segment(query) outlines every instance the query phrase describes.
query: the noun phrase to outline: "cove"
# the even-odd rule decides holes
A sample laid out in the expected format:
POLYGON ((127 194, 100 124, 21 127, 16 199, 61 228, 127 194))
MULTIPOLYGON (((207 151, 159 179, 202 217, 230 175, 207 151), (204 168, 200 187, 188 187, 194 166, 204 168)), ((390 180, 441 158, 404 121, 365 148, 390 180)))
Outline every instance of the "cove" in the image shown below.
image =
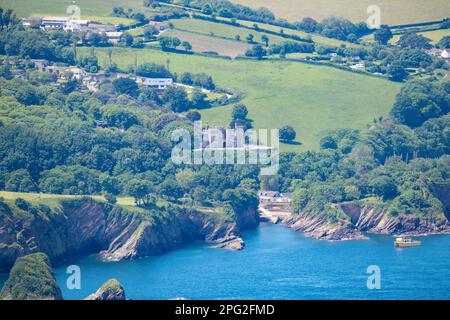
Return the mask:
POLYGON ((180 249, 160 256, 131 261, 113 262, 102 262, 94 255, 70 261, 66 265, 55 268, 55 274, 65 299, 81 299, 94 292, 108 279, 117 278, 125 288, 127 299, 171 299, 179 297, 190 299, 450 299, 450 235, 437 235, 421 238, 424 246, 415 248, 394 249, 392 237, 369 235, 370 239, 338 242, 329 242, 312 239, 290 229, 275 225, 263 223, 256 230, 242 233, 247 247, 242 251, 232 251, 210 248, 207 244, 199 243, 190 244, 180 249), (75 264, 81 267, 81 290, 69 290, 66 285, 66 266, 75 264), (371 265, 378 265, 381 271, 381 290, 371 290, 367 289, 367 268, 371 265))

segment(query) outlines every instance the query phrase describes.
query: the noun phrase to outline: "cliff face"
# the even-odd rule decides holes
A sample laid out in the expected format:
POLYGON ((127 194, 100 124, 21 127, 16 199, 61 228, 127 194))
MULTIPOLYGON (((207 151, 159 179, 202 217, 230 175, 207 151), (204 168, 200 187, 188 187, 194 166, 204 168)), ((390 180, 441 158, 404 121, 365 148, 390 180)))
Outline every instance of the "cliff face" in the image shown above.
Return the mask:
POLYGON ((110 279, 104 284, 94 293, 85 298, 84 300, 124 300, 126 299, 125 295, 125 291, 120 283, 115 279, 110 279))
POLYGON ((438 186, 434 191, 435 196, 440 199, 444 206, 444 212, 438 213, 401 215, 395 216, 389 215, 387 209, 380 205, 364 201, 359 201, 339 204, 337 207, 348 219, 332 220, 324 213, 312 213, 306 210, 283 220, 284 224, 298 231, 305 233, 305 235, 324 240, 338 240, 359 239, 364 238, 363 233, 383 234, 394 235, 398 234, 411 235, 419 235, 441 233, 450 233, 449 207, 450 197, 450 186, 438 186))
POLYGON ((54 277, 48 256, 42 253, 35 253, 19 258, 16 262, 11 270, 9 277, 5 283, 0 293, 0 299, 7 300, 61 300, 62 296, 61 291, 54 277))
POLYGON ((44 252, 52 259, 60 257, 66 254, 75 253, 93 252, 105 244, 106 240, 104 232, 106 220, 106 216, 103 210, 102 205, 91 201, 79 201, 75 203, 62 202, 61 208, 53 210, 46 207, 31 208, 27 211, 9 208, 4 202, 0 207, 0 270, 8 270, 18 257, 36 252, 44 252))
POLYGON ((360 239, 364 238, 361 232, 352 224, 345 221, 332 221, 324 214, 313 214, 310 212, 305 211, 287 218, 282 221, 283 224, 292 228, 297 231, 304 233, 307 236, 312 237, 317 239, 334 241, 339 240, 360 239))
POLYGON ((60 208, 51 210, 47 207, 34 207, 26 211, 11 208, 4 203, 0 201, 0 271, 7 271, 14 263, 18 257, 38 251, 46 253, 52 260, 56 260, 66 255, 74 254, 99 252, 104 259, 116 261, 120 260, 137 258, 160 254, 194 240, 206 240, 224 248, 239 249, 243 248, 243 241, 239 237, 240 230, 256 225, 259 219, 256 210, 249 209, 236 220, 225 220, 218 218, 213 214, 208 215, 197 211, 189 212, 182 208, 174 206, 168 206, 151 210, 132 211, 116 206, 112 206, 96 202, 89 199, 62 201, 60 208))

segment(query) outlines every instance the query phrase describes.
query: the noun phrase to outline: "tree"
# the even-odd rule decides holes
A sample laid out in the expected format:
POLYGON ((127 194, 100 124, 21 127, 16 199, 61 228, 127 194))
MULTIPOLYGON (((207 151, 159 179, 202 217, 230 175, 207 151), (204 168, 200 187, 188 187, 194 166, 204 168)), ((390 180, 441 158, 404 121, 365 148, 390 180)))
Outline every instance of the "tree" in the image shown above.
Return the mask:
POLYGON ((382 198, 384 199, 382 200, 387 200, 395 198, 398 194, 398 193, 397 187, 394 181, 390 177, 386 176, 381 176, 374 178, 371 183, 372 190, 374 194, 382 198))
POLYGON ((213 9, 211 8, 210 4, 206 3, 202 8, 202 13, 207 15, 211 15, 213 13, 213 9))
POLYGON ((169 70, 163 65, 154 63, 145 63, 138 66, 137 67, 135 71, 138 76, 154 78, 169 78, 173 77, 169 70))
POLYGON ((210 107, 210 105, 208 101, 207 100, 207 95, 199 90, 198 89, 194 89, 192 93, 191 102, 191 106, 198 109, 204 109, 210 107))
POLYGON ((444 36, 438 43, 438 47, 442 49, 450 48, 450 36, 444 36))
POLYGON ((135 80, 128 78, 120 78, 116 79, 112 82, 115 92, 119 94, 125 94, 129 95, 133 97, 137 97, 139 94, 139 89, 137 84, 135 80))
POLYGON ((338 146, 337 143, 333 137, 329 135, 325 136, 320 140, 320 148, 323 149, 337 149, 338 146))
POLYGON ((84 70, 88 72, 95 73, 99 71, 100 69, 98 62, 98 58, 94 55, 92 54, 88 54, 90 55, 81 56, 79 60, 79 66, 83 68, 84 70))
POLYGON ((187 94, 184 89, 176 87, 171 87, 166 90, 164 94, 163 99, 174 112, 182 112, 187 111, 190 107, 190 102, 188 98, 187 94))
POLYGON ((139 123, 138 119, 135 114, 130 111, 126 110, 126 109, 115 106, 107 106, 104 110, 102 116, 103 120, 105 121, 108 126, 115 127, 125 130, 129 129, 132 126, 139 123))
POLYGON ((250 43, 254 43, 254 36, 253 34, 249 34, 246 38, 247 42, 250 43))
POLYGON ((407 32, 401 36, 397 44, 398 45, 403 48, 422 49, 429 49, 432 47, 430 39, 423 36, 419 34, 417 34, 413 32, 407 32))
POLYGON ((181 44, 181 40, 179 39, 180 38, 174 37, 163 36, 158 38, 161 48, 165 51, 169 49, 175 49, 181 44))
POLYGON ((123 33, 119 38, 118 43, 121 46, 128 47, 132 46, 134 42, 134 38, 131 34, 127 33, 123 33))
POLYGON ((110 193, 106 193, 104 196, 105 200, 110 204, 115 204, 117 203, 117 199, 114 195, 110 193))
POLYGON ((144 206, 146 207, 154 203, 155 198, 151 196, 152 187, 150 183, 146 181, 138 179, 131 179, 126 186, 126 190, 128 194, 134 198, 136 205, 140 206, 144 206))
POLYGON ((232 115, 232 119, 235 120, 244 120, 246 119, 248 114, 248 110, 246 106, 242 104, 238 104, 233 107, 232 115))
POLYGON ((151 40, 155 38, 155 36, 159 34, 159 30, 155 26, 152 25, 144 27, 144 40, 147 41, 151 40))
POLYGON ((296 137, 296 133, 293 127, 288 125, 287 125, 280 128, 279 135, 279 136, 282 141, 289 142, 293 141, 296 137))
POLYGON ((306 32, 310 33, 315 31, 318 24, 318 22, 312 18, 308 17, 305 17, 300 24, 300 29, 304 30, 306 32))
POLYGON ((265 44, 267 48, 269 44, 269 39, 267 35, 263 35, 262 34, 261 39, 265 44))
POLYGON ((450 90, 445 86, 445 82, 441 84, 440 82, 435 83, 425 80, 414 80, 406 83, 402 88, 400 92, 396 97, 391 113, 392 117, 397 121, 411 127, 417 127, 422 125, 427 119, 438 117, 449 112, 450 110, 450 105, 448 101, 448 94, 450 90))
POLYGON ((201 114, 196 110, 189 110, 186 115, 186 118, 191 121, 193 122, 195 121, 199 121, 201 118, 201 114))
POLYGON ((404 80, 408 77, 408 74, 404 67, 402 66, 398 63, 394 63, 389 66, 388 67, 387 71, 390 80, 400 82, 404 80))
POLYGON ((191 51, 192 49, 192 45, 187 41, 183 41, 181 44, 182 47, 187 51, 191 51))
POLYGON ((245 53, 245 55, 251 57, 255 57, 259 60, 261 60, 267 53, 265 49, 260 45, 255 45, 252 49, 248 49, 245 53))
POLYGON ((381 29, 376 30, 374 34, 374 38, 379 44, 386 45, 393 37, 393 35, 390 28, 386 25, 383 25, 379 28, 381 29))
POLYGON ((5 183, 5 190, 9 191, 20 192, 35 192, 39 190, 36 184, 33 180, 29 173, 26 169, 20 169, 15 171, 14 171, 7 175, 5 183))

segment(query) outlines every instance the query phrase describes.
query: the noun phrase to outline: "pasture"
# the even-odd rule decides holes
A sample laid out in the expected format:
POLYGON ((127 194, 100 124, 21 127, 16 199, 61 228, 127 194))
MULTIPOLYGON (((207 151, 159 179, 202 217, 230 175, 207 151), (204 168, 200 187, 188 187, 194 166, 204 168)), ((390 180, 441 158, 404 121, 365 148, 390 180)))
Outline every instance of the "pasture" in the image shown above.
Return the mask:
MULTIPOLYGON (((228 60, 228 59, 169 53, 149 48, 143 49, 113 48, 113 61, 123 68, 133 64, 136 56, 138 63, 151 62, 166 64, 168 60, 171 71, 180 74, 184 72, 204 72, 211 75, 220 87, 233 88, 243 92, 245 96, 242 102, 248 106, 249 116, 254 122, 255 128, 279 128, 285 125, 291 125, 296 129, 299 145, 282 145, 282 151, 296 151, 319 148, 319 140, 329 129, 344 128, 365 129, 367 124, 372 122, 373 118, 388 114, 400 85, 386 80, 353 73, 325 66, 311 65, 298 62, 274 61, 228 60)), ((228 105, 201 111, 204 122, 213 125, 227 126, 231 118, 232 105, 228 105)), ((107 62, 107 48, 97 48, 96 52, 100 62, 107 62)), ((90 48, 79 48, 79 54, 87 54, 90 48)))
POLYGON ((381 24, 396 25, 414 23, 438 20, 448 17, 450 12, 450 2, 447 0, 380 0, 376 1, 370 0, 341 0, 337 1, 321 0, 232 0, 232 2, 250 6, 256 8, 261 7, 265 7, 269 9, 278 17, 294 21, 300 20, 305 17, 311 17, 320 20, 332 15, 344 17, 355 22, 362 22, 368 19, 367 8, 372 5, 378 5, 381 10, 381 24))
POLYGON ((188 41, 192 46, 192 50, 199 53, 209 51, 213 51, 218 53, 219 55, 233 57, 233 58, 240 55, 244 55, 246 50, 252 47, 249 43, 243 42, 211 36, 193 33, 184 31, 176 30, 167 30, 161 35, 165 36, 178 37, 182 41, 188 41))

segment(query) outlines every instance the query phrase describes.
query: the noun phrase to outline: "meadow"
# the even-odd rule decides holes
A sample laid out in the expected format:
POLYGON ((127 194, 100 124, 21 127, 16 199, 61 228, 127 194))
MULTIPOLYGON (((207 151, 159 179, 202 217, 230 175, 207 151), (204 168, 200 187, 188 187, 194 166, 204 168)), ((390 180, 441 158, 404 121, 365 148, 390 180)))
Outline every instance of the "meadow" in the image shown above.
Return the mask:
POLYGON ((176 29, 209 35, 227 38, 231 39, 235 39, 238 34, 242 42, 246 43, 246 37, 250 34, 254 34, 254 41, 261 42, 261 36, 266 35, 269 39, 269 43, 282 42, 288 40, 282 37, 270 34, 237 26, 233 26, 221 23, 218 23, 204 20, 196 19, 185 18, 183 19, 174 19, 170 21, 174 24, 176 29))
MULTIPOLYGON (((437 30, 422 32, 420 32, 418 33, 428 38, 435 44, 436 44, 445 36, 450 36, 450 29, 439 29, 441 30, 437 30)), ((395 43, 394 44, 399 40, 401 35, 394 35, 393 40, 392 38, 391 43, 395 43)))
MULTIPOLYGON (((66 15, 67 7, 71 5, 75 1, 69 0, 0 0, 0 6, 13 9, 19 17, 23 17, 31 15, 66 15)), ((143 1, 139 0, 77 0, 76 5, 80 6, 82 19, 85 16, 105 16, 109 15, 114 7, 132 8, 137 11, 145 9, 142 5, 143 1)))
MULTIPOLYGON (((169 62, 170 70, 179 74, 183 72, 204 72, 211 75, 220 87, 236 89, 244 93, 245 97, 241 102, 248 106, 249 116, 254 122, 255 128, 279 128, 284 125, 291 125, 297 130, 297 140, 301 145, 282 145, 282 151, 296 151, 319 148, 320 138, 329 130, 339 128, 365 129, 367 124, 372 122, 373 118, 388 114, 400 85, 386 80, 353 73, 326 66, 312 65, 298 62, 278 61, 233 60, 195 55, 186 55, 163 52, 155 49, 143 49, 113 48, 113 61, 123 68, 133 64, 136 56, 138 63, 152 62, 165 64, 169 62)), ((232 105, 228 105, 201 111, 204 124, 227 126, 231 118, 232 105)), ((96 53, 101 63, 107 62, 107 48, 97 48, 96 53)), ((91 50, 88 48, 79 48, 79 54, 86 54, 91 50)))
POLYGON ((245 54, 246 50, 252 47, 249 43, 243 42, 211 36, 178 30, 168 30, 163 33, 163 36, 167 36, 176 37, 183 41, 188 41, 192 46, 192 51, 202 53, 200 52, 212 51, 217 52, 219 55, 233 57, 233 58, 240 55, 242 56, 245 54))
POLYGON ((294 21, 300 20, 305 17, 311 17, 320 20, 332 15, 344 17, 355 22, 359 22, 366 21, 368 17, 367 8, 372 5, 378 5, 381 9, 381 16, 382 24, 395 25, 414 23, 438 20, 448 17, 450 12, 450 2, 447 0, 385 0, 372 1, 374 0, 341 0, 337 1, 321 0, 232 0, 232 2, 255 7, 265 7, 271 10, 278 17, 294 21))

